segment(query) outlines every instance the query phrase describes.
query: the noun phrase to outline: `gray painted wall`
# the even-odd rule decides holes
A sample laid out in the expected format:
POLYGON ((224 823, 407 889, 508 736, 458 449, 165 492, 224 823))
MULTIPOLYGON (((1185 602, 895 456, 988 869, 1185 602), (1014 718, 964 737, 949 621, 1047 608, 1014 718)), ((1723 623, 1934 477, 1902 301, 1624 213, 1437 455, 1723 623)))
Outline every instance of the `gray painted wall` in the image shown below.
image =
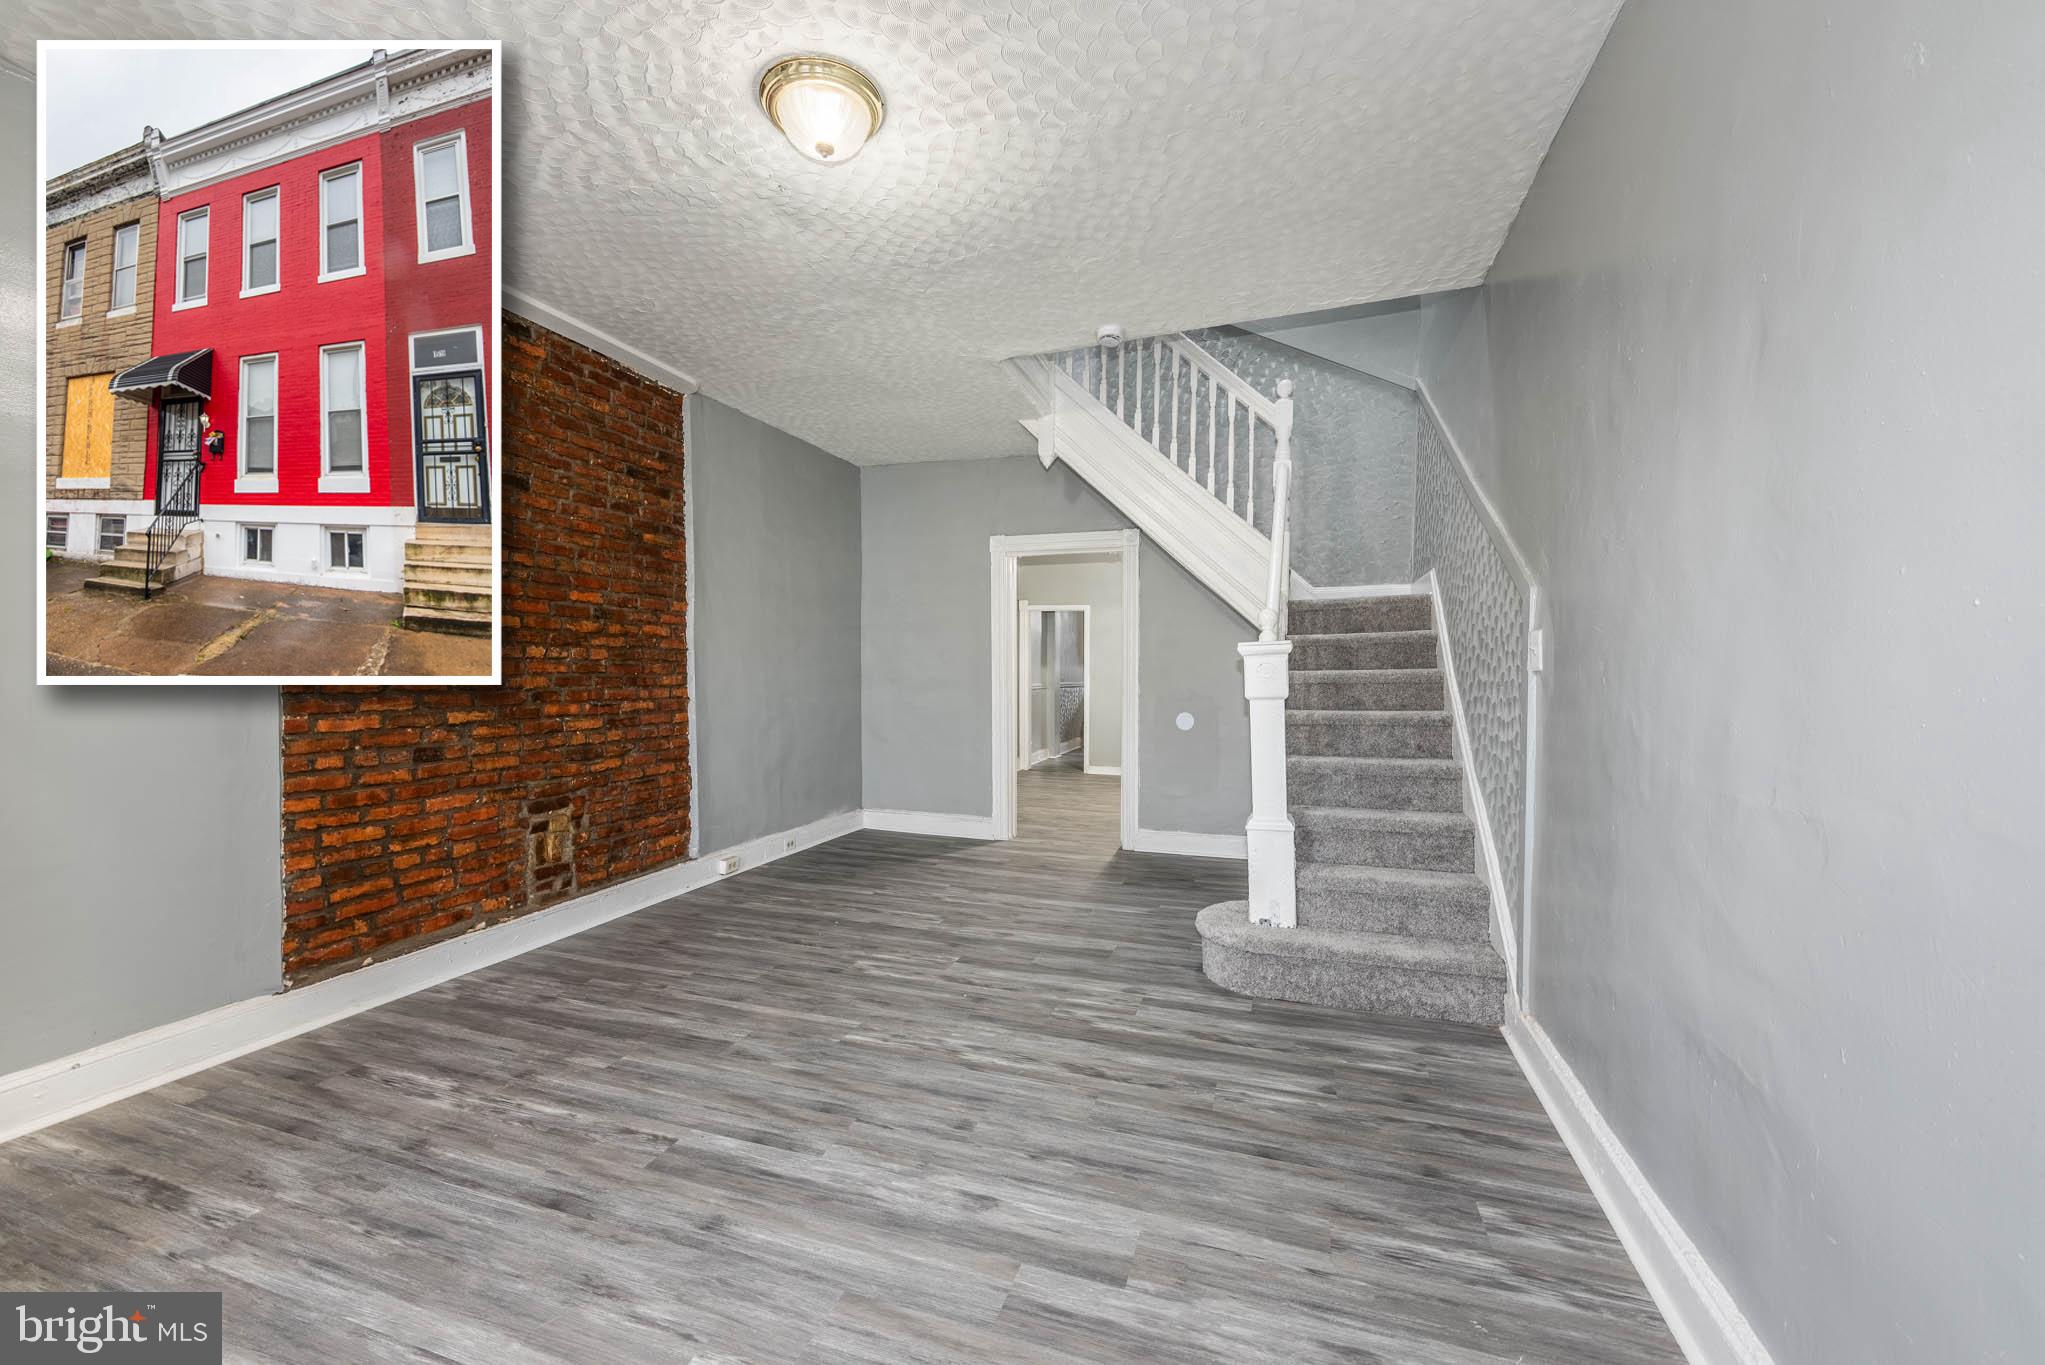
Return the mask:
POLYGON ((9 512, 0 567, 0 750, 7 754, 8 779, 0 783, 0 849, 8 873, 0 904, 0 1075, 279 987, 281 928, 279 712, 274 688, 35 687, 33 667, 40 588, 28 554, 41 461, 35 435, 35 230, 34 85, 0 67, 0 182, 17 188, 0 203, 0 502, 9 512))
POLYGON ((686 400, 687 444, 691 468, 696 732, 694 736, 699 851, 708 853, 861 806, 861 562, 860 479, 856 467, 699 393, 686 400))
MULTIPOLYGON (((990 536, 1124 529, 1129 523, 1062 464, 1044 471, 1032 457, 867 467, 861 471, 864 777, 867 808, 985 816, 990 813, 991 702, 988 544, 990 536)), ((1140 549, 1139 824, 1148 829, 1239 835, 1248 812, 1247 708, 1235 645, 1255 632, 1148 541, 1140 549), (1196 716, 1193 730, 1179 732, 1172 720, 1183 709, 1196 716)))
POLYGON ((1094 767, 1118 767, 1122 759, 1123 652, 1122 571, 1119 559, 1090 563, 1023 561, 1018 570, 1019 595, 1037 605, 1088 605, 1092 651, 1087 672, 1090 689, 1091 736, 1087 748, 1094 767))
POLYGON ((1191 332, 1193 339, 1268 397, 1282 378, 1295 382, 1293 534, 1292 568, 1317 588, 1411 582, 1418 405, 1413 393, 1398 385, 1240 328, 1221 328, 1191 332))
POLYGON ((1484 399, 1466 391, 1448 416, 1548 595, 1551 662, 1544 689, 1532 944, 1532 1006, 1614 1128, 1783 1363, 2034 1360, 2045 1354, 2045 1179, 2041 776, 2045 764, 2045 402, 2045 281, 2036 264, 2045 204, 2045 90, 2030 55, 2045 51, 2045 7, 2023 0, 1943 7, 1916 0, 1637 0, 1624 8, 1498 259, 1485 295, 1499 438, 1464 428, 1484 399))

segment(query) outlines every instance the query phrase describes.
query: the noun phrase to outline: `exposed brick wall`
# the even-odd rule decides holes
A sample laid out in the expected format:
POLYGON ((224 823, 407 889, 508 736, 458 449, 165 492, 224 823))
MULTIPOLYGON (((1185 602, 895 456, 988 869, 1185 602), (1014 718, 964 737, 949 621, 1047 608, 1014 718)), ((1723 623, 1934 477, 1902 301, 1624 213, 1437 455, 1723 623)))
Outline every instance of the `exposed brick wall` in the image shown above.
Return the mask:
POLYGON ((505 467, 502 687, 288 688, 283 691, 284 973, 294 983, 529 910, 687 856, 689 795, 684 588, 682 397, 564 338, 507 314, 502 337, 505 467))

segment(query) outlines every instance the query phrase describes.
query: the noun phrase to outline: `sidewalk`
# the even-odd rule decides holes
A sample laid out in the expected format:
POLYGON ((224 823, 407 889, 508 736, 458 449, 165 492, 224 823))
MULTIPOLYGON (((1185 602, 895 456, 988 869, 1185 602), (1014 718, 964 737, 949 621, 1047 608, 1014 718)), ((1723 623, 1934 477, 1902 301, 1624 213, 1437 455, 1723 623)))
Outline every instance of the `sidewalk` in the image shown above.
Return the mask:
POLYGON ((400 625, 400 596, 202 575, 190 578, 151 598, 84 590, 82 585, 98 568, 83 561, 55 560, 46 565, 47 670, 49 674, 134 674, 164 676, 296 676, 308 681, 414 675, 485 676, 491 671, 489 637, 449 635, 406 629, 400 625))

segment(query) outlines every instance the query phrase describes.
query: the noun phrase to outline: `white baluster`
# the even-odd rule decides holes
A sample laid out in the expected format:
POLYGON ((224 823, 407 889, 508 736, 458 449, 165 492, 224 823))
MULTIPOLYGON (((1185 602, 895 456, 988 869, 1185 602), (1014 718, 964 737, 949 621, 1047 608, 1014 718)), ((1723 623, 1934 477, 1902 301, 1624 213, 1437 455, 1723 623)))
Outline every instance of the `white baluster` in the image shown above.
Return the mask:
POLYGON ((1171 372, 1171 443, 1170 458, 1176 467, 1179 463, 1179 366, 1176 348, 1168 344, 1167 348, 1170 356, 1171 372))
POLYGON ((1157 357, 1157 338, 1151 338, 1151 447, 1161 451, 1165 444, 1160 439, 1164 434, 1164 428, 1157 426, 1157 417, 1164 415, 1164 361, 1157 357))
POLYGON ((1118 407, 1125 423, 1130 422, 1130 416, 1127 365, 1128 349, 1126 345, 1118 348, 1118 407))
POLYGON ((1212 374, 1207 379, 1207 494, 1215 493, 1215 423, 1215 409, 1221 400, 1221 394, 1212 374))
POLYGON ((1226 483, 1226 501, 1231 511, 1235 510, 1234 487, 1234 478, 1236 463, 1236 413, 1237 401, 1232 391, 1227 400, 1228 440, 1227 448, 1228 464, 1226 483))

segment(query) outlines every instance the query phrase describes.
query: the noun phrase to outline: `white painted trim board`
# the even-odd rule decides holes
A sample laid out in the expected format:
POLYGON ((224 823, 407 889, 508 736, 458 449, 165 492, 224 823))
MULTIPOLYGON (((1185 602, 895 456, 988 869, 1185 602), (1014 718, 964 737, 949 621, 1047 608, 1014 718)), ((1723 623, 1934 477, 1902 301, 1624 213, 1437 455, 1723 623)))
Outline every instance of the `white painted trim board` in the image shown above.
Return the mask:
POLYGON ((1219 834, 1182 831, 1163 831, 1138 828, 1132 850, 1138 852, 1247 861, 1247 834, 1219 834))
POLYGON ((1509 1003, 1503 1033, 1529 1082, 1578 1165, 1688 1361, 1695 1365, 1773 1365, 1771 1356, 1720 1279, 1645 1177, 1544 1030, 1509 1003))
POLYGON ((717 861, 736 855, 743 870, 863 829, 864 814, 854 809, 603 888, 519 918, 503 921, 300 988, 239 1001, 0 1077, 0 1143, 543 946, 718 881, 717 861))

